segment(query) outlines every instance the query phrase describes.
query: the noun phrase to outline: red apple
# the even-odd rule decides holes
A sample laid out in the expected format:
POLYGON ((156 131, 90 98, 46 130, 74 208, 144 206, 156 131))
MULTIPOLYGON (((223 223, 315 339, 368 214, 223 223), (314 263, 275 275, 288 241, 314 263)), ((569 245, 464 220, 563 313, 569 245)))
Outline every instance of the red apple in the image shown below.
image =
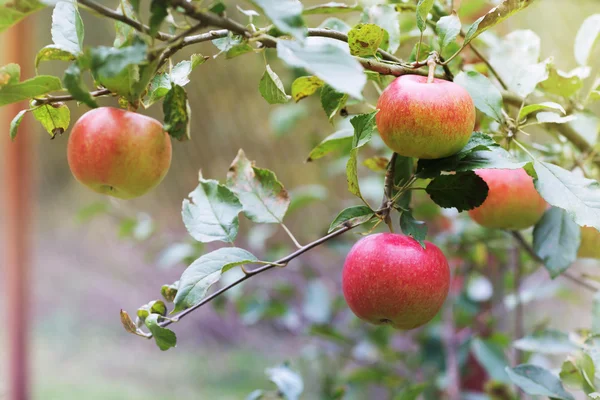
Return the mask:
POLYGON ((448 294, 450 282, 450 272, 447 259, 438 247, 427 241, 425 250, 415 239, 403 235, 388 233, 381 233, 367 236, 356 243, 349 253, 344 264, 342 280, 343 294, 351 310, 360 318, 375 325, 388 324, 399 329, 412 329, 423 325, 429 321, 438 313, 448 294))
POLYGON ((427 83, 427 77, 412 75, 404 75, 393 81, 382 93, 377 104, 379 111, 376 116, 377 127, 383 140, 390 149, 403 156, 427 159, 443 158, 454 154, 464 147, 471 135, 475 124, 476 112, 472 99, 466 90, 452 82, 436 79, 431 83, 427 83))
POLYGON ((595 228, 586 226, 581 228, 581 242, 580 246, 578 250, 578 257, 583 258, 591 258, 600 259, 600 232, 595 228))
POLYGON ((160 122, 152 118, 128 111, 107 107, 100 107, 87 112, 75 123, 68 141, 68 162, 75 179, 97 192, 124 199, 128 199, 141 196, 159 184, 170 168, 172 148, 168 134, 164 131, 160 122))
POLYGON ((489 189, 488 196, 482 205, 470 211, 469 214, 474 221, 485 227, 498 229, 519 230, 533 226, 538 222, 546 210, 547 204, 534 187, 533 180, 523 169, 482 169, 474 171, 487 183, 489 189))

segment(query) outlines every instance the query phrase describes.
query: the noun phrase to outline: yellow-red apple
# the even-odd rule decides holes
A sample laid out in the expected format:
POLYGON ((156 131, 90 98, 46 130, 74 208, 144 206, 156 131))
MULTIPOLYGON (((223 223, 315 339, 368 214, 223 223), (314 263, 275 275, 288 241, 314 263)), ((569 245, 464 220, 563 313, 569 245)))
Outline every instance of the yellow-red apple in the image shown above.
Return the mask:
POLYGON ((404 75, 394 80, 382 93, 377 104, 378 112, 376 116, 377 127, 382 139, 390 149, 403 156, 425 159, 434 159, 446 157, 456 153, 465 146, 471 136, 475 124, 476 112, 472 99, 466 90, 453 82, 437 79, 428 84, 427 77, 412 75, 404 75))
POLYGON ((539 221, 547 208, 547 204, 534 187, 533 179, 522 169, 482 169, 474 171, 487 183, 489 189, 488 195, 483 204, 468 212, 472 219, 482 226, 489 228, 515 230, 525 229, 534 225, 539 221))
POLYGON ((109 107, 100 107, 87 112, 74 125, 68 141, 68 162, 75 179, 97 192, 124 199, 134 198, 144 194, 159 184, 167 173, 170 166, 172 149, 170 139, 159 121, 137 113, 109 107))

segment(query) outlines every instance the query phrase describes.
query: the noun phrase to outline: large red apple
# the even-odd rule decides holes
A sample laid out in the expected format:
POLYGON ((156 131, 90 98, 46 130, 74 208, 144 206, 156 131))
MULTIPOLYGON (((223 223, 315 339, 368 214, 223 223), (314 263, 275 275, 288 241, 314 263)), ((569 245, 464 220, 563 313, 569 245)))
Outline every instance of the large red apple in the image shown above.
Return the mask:
POLYGON ((581 228, 581 242, 580 246, 578 250, 578 257, 583 258, 591 258, 600 259, 600 232, 595 228, 586 226, 581 228))
POLYGON ((376 116, 377 127, 383 140, 391 150, 403 156, 425 159, 433 159, 446 157, 456 153, 466 145, 474 129, 476 113, 472 99, 466 90, 453 82, 436 79, 427 84, 427 77, 412 75, 404 75, 394 80, 382 93, 377 104, 379 111, 376 116))
POLYGON ((471 218, 479 224, 488 228, 514 230, 525 229, 534 225, 541 219, 547 207, 546 201, 542 198, 534 187, 533 180, 523 169, 481 169, 474 172, 487 183, 489 189, 487 198, 481 206, 469 211, 471 218))
POLYGON ((164 131, 160 122, 152 118, 128 111, 107 107, 100 107, 87 112, 75 123, 68 141, 68 162, 75 179, 97 192, 124 199, 128 199, 141 196, 160 183, 168 171, 171 161, 171 144, 168 134, 164 131))
POLYGON ((450 272, 447 260, 439 248, 428 241, 424 250, 415 239, 403 235, 388 233, 381 233, 367 236, 356 243, 349 253, 344 264, 342 280, 343 294, 350 308, 360 318, 376 325, 387 324, 399 329, 412 329, 427 323, 438 313, 448 294, 450 282, 450 272))

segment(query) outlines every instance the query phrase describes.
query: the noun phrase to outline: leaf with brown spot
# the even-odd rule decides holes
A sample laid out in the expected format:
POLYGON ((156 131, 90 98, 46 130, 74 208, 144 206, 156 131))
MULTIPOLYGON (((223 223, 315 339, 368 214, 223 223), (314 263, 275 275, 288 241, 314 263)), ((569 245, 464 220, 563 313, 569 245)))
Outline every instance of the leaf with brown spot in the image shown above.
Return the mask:
POLYGON ((465 37, 462 47, 464 47, 479 35, 488 29, 503 21, 517 12, 522 10, 532 4, 536 0, 505 0, 500 4, 493 8, 486 14, 474 22, 469 28, 465 37))
POLYGON ((363 165, 375 172, 385 171, 389 162, 389 161, 386 157, 374 156, 363 161, 363 165))
POLYGON ((253 162, 248 159, 241 148, 230 167, 227 176, 227 185, 238 197, 243 207, 243 212, 251 221, 259 223, 281 223, 287 211, 290 201, 288 193, 272 171, 255 167, 253 162))
POLYGON ((135 324, 127 312, 121 309, 120 312, 120 316, 121 322, 125 330, 130 333, 138 335, 137 334, 137 328, 135 324))

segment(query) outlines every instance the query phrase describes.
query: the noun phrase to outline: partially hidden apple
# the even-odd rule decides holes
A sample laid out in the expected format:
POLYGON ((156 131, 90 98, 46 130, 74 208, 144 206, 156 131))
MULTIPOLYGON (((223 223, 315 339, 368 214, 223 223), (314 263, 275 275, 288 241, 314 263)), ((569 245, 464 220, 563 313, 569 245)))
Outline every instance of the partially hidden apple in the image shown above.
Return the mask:
POLYGON ((587 226, 581 228, 581 243, 577 255, 580 258, 591 258, 600 259, 600 232, 595 228, 587 226))
POLYGON ((542 217, 547 207, 547 203, 539 194, 534 186, 533 180, 524 169, 481 169, 474 172, 485 181, 489 188, 488 195, 483 204, 469 212, 470 217, 483 227, 498 229, 519 230, 528 228, 536 224, 542 217))
POLYGON ((449 292, 450 276, 448 261, 440 249, 430 242, 425 241, 425 250, 415 239, 403 235, 388 233, 379 233, 364 237, 354 245, 345 260, 342 277, 342 286, 345 299, 350 308, 359 318, 377 325, 388 324, 398 329, 409 330, 420 326, 430 321, 440 310, 449 292))
POLYGON ((412 75, 404 75, 394 80, 382 93, 377 104, 378 112, 376 116, 377 127, 382 139, 390 149, 403 156, 424 159, 435 159, 450 156, 462 149, 468 141, 474 129, 476 112, 472 99, 466 90, 457 84, 445 80, 435 79, 431 83, 427 83, 427 77, 412 75))
POLYGON ((131 199, 142 195, 158 185, 166 175, 170 166, 172 150, 170 139, 159 121, 137 113, 110 107, 100 107, 87 112, 76 122, 69 137, 67 153, 69 166, 76 179, 96 192, 124 199, 131 199))

